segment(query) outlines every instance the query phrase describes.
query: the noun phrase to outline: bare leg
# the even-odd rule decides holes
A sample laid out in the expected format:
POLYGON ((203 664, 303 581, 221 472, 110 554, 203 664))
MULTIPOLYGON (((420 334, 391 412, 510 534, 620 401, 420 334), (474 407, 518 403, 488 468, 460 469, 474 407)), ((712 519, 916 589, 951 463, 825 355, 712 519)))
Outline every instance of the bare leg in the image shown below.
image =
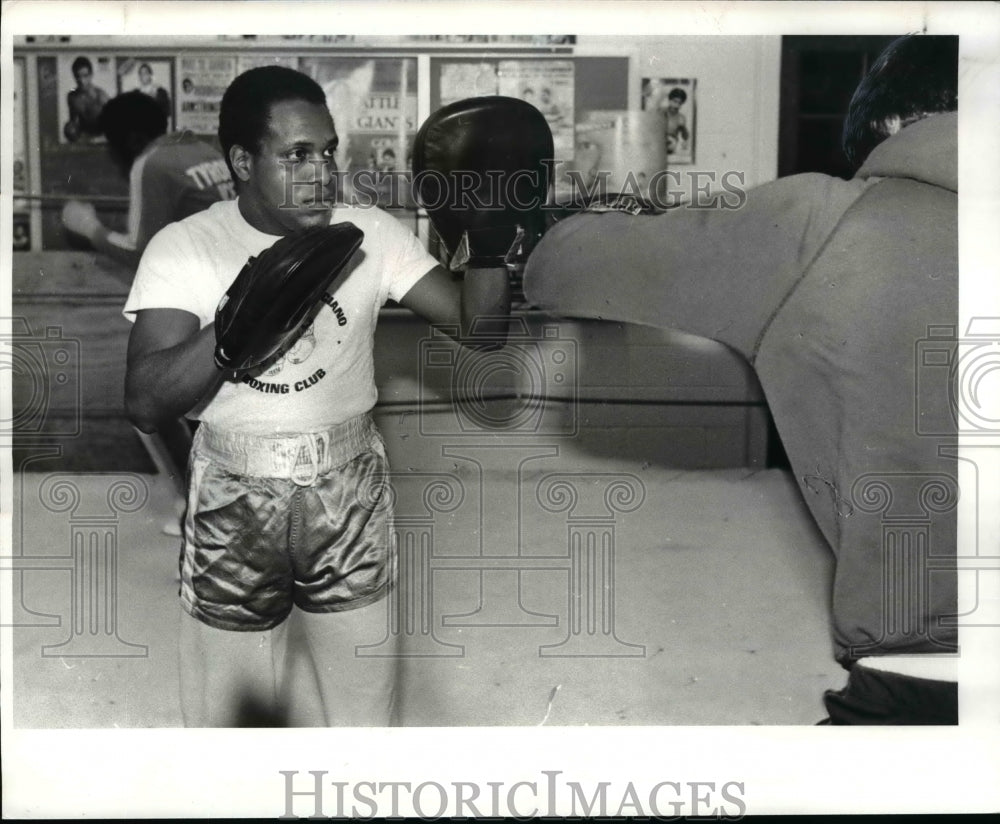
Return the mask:
POLYGON ((309 653, 303 625, 304 612, 295 608, 285 623, 287 627, 287 647, 284 670, 279 674, 279 702, 288 709, 288 726, 293 727, 317 728, 326 726, 325 716, 319 691, 318 680, 312 657, 309 653))
POLYGON ((222 630, 208 626, 181 610, 180 639, 180 691, 183 719, 186 727, 274 726, 282 723, 282 708, 278 705, 277 675, 284 665, 286 634, 284 624, 267 631, 239 632, 222 630))
POLYGON ((360 645, 377 644, 385 639, 388 629, 387 599, 357 609, 328 613, 300 613, 302 624, 315 671, 327 726, 389 726, 394 723, 398 658, 385 648, 380 649, 382 657, 366 657, 357 654, 356 647, 360 645))

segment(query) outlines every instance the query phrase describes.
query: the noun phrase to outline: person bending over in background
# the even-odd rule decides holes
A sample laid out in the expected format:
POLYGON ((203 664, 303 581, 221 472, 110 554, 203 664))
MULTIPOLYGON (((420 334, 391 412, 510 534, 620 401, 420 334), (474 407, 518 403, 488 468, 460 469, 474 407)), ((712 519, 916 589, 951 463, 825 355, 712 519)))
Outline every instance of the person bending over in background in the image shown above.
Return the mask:
MULTIPOLYGON (((219 201, 235 197, 235 191, 224 159, 219 151, 189 132, 167 133, 167 119, 159 102, 140 91, 131 91, 117 96, 105 105, 100 115, 99 124, 114 163, 129 181, 129 203, 126 233, 113 231, 101 222, 92 203, 72 200, 64 205, 62 220, 67 229, 86 238, 95 249, 135 270, 150 239, 165 226, 194 214, 219 201)), ((157 462, 167 464, 161 469, 172 477, 178 496, 174 505, 175 515, 163 524, 162 531, 167 535, 180 536, 180 519, 184 509, 183 478, 192 437, 192 424, 179 418, 174 423, 161 425, 157 439, 140 436, 157 462)))
POLYGON ((156 101, 138 90, 119 95, 108 102, 100 112, 100 128, 107 140, 109 152, 116 165, 129 181, 128 230, 124 233, 111 230, 100 221, 93 204, 77 200, 68 201, 63 208, 62 221, 67 230, 86 238, 94 248, 135 269, 146 246, 153 235, 169 223, 180 220, 206 208, 217 201, 234 197, 235 193, 224 159, 216 149, 188 132, 166 134, 167 119, 156 101))

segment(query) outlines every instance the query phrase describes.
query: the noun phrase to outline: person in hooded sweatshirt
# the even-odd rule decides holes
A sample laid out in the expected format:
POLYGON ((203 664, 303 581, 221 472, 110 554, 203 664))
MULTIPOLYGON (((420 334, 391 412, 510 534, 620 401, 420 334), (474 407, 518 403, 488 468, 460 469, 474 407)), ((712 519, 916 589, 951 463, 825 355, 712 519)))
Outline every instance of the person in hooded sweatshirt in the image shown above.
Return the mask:
POLYGON ((849 181, 813 172, 780 178, 714 204, 695 203, 652 214, 597 211, 566 218, 549 229, 526 263, 523 285, 529 302, 557 316, 605 319, 674 329, 719 341, 743 354, 756 371, 804 501, 836 558, 832 600, 834 654, 849 673, 845 689, 825 693, 826 724, 954 724, 958 723, 956 573, 957 433, 946 380, 958 340, 957 122, 958 37, 917 35, 896 39, 879 57, 854 93, 844 125, 843 148, 857 170, 849 181))

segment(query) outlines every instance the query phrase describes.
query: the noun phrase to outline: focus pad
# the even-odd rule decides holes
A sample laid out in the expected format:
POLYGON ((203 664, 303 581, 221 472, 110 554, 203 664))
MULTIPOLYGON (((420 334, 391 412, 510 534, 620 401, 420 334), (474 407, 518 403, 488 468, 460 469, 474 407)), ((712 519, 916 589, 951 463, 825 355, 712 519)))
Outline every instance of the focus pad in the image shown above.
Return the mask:
POLYGON ((352 223, 343 222, 332 225, 313 227, 278 239, 272 246, 248 260, 221 300, 216 310, 215 327, 216 337, 215 362, 221 368, 243 374, 267 368, 291 347, 311 322, 322 305, 320 298, 326 292, 335 291, 352 270, 346 266, 363 241, 364 233, 352 223))
POLYGON ((427 119, 415 137, 413 160, 415 193, 451 255, 455 254, 464 233, 468 232, 471 256, 503 256, 515 238, 517 225, 524 229, 529 248, 544 232, 544 207, 547 198, 553 153, 553 139, 548 123, 537 108, 519 99, 501 96, 488 96, 459 100, 440 109, 427 119))

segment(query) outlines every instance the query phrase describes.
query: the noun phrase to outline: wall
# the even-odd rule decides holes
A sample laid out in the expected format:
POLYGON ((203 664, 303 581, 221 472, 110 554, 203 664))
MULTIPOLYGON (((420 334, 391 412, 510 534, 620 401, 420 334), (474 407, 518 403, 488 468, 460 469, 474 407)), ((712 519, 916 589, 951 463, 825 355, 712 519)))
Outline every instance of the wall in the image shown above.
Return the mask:
MULTIPOLYGON (((576 94, 577 123, 588 108, 624 107, 618 87, 625 84, 629 109, 641 107, 641 78, 685 77, 697 80, 694 115, 695 155, 692 165, 676 164, 670 157, 667 164, 681 174, 695 170, 720 176, 729 171, 741 173, 746 187, 775 178, 777 170, 778 106, 781 40, 780 36, 647 36, 633 37, 580 35, 570 52, 535 51, 534 57, 574 57, 585 87, 576 94), (587 58, 610 58, 632 57, 632 77, 628 83, 615 79, 611 96, 595 92, 603 78, 587 72, 587 58)), ((61 138, 62 101, 71 59, 80 51, 109 63, 111 76, 135 62, 137 55, 169 67, 179 55, 206 54, 209 47, 193 38, 189 49, 175 38, 168 44, 153 37, 100 38, 93 47, 85 42, 20 44, 16 69, 19 106, 27 104, 27 130, 15 129, 25 145, 34 147, 30 190, 51 196, 41 211, 36 207, 19 237, 34 249, 80 248, 62 229, 57 216, 63 196, 75 195, 103 198, 104 218, 115 228, 124 229, 125 183, 114 171, 100 146, 66 145, 61 138)), ((365 54, 364 46, 354 50, 327 49, 264 41, 229 44, 222 59, 239 61, 241 68, 268 54, 283 54, 283 59, 324 60, 346 65, 353 59, 343 54, 365 54)), ((436 52, 432 65, 438 66, 444 60, 473 61, 483 52, 472 49, 462 52, 436 52)), ((176 106, 181 104, 176 86, 178 67, 170 72, 176 106)), ((15 205, 23 224, 28 215, 15 205)), ((532 59, 531 52, 508 54, 532 59)), ((689 178, 678 194, 691 189, 689 178)), ((411 66, 411 84, 418 72, 411 66)), ((434 104, 433 92, 426 103, 434 104)))
MULTIPOLYGON (((766 454, 767 410, 751 369, 721 344, 675 333, 616 324, 560 322, 557 336, 571 345, 575 359, 569 381, 558 386, 549 380, 555 373, 543 372, 543 384, 531 384, 526 370, 514 375, 512 386, 485 387, 498 392, 485 417, 499 419, 501 431, 512 420, 519 433, 561 434, 594 453, 623 458, 639 457, 669 465, 698 468, 740 465, 760 466, 766 454), (541 418, 520 423, 519 412, 537 407, 541 418)), ((587 37, 580 37, 574 52, 577 56, 631 55, 634 59, 627 96, 632 109, 640 106, 642 77, 695 78, 695 162, 677 169, 716 173, 741 172, 747 187, 774 179, 777 167, 778 103, 781 38, 777 37, 587 37)), ((420 351, 430 335, 424 323, 406 312, 389 310, 382 316, 378 341, 380 413, 393 457, 403 465, 427 449, 427 431, 451 438, 457 418, 449 388, 421 371, 420 351)), ((84 366, 116 365, 85 380, 81 411, 85 421, 117 419, 126 328, 117 311, 124 294, 121 284, 110 294, 87 295, 89 310, 116 324, 114 346, 102 334, 86 334, 67 321, 66 312, 81 318, 68 295, 38 294, 35 287, 24 286, 17 310, 31 321, 32 331, 53 322, 65 326, 88 344, 84 366)), ((510 350, 534 352, 546 319, 528 315, 530 343, 510 350)), ((72 254, 56 265, 73 267, 83 258, 72 254)), ((44 267, 26 266, 27 273, 44 267)), ((551 346, 542 340, 542 353, 551 346)))
POLYGON ((626 324, 584 320, 555 320, 533 309, 515 312, 508 344, 503 350, 478 355, 463 351, 409 311, 388 308, 380 314, 375 354, 379 404, 375 412, 394 466, 420 466, 441 455, 440 445, 473 441, 559 444, 609 459, 694 469, 764 465, 767 456, 768 412, 755 375, 743 357, 716 342, 684 334, 626 324))
POLYGON ((777 176, 779 96, 781 36, 685 36, 580 36, 576 51, 621 49, 636 54, 634 87, 645 77, 691 77, 697 79, 696 144, 695 162, 691 168, 722 173, 731 169, 745 172, 747 187, 771 180, 777 176))

